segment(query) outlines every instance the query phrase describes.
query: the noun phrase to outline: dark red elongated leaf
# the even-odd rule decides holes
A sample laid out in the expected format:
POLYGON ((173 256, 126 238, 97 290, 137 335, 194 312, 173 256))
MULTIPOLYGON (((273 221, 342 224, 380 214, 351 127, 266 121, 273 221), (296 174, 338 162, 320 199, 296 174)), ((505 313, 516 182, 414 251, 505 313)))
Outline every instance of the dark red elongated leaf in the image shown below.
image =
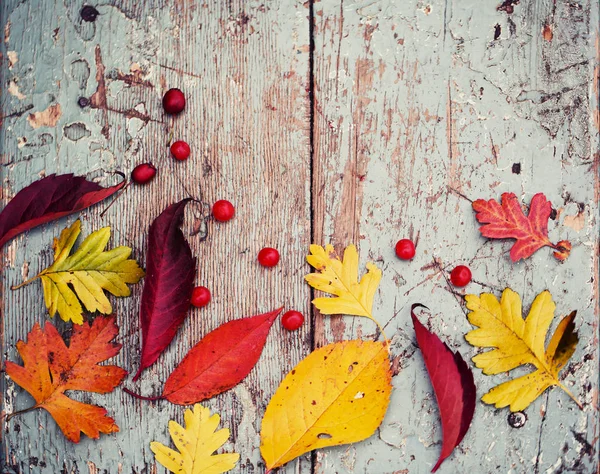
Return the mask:
POLYGON ((179 327, 183 322, 190 306, 190 299, 194 284, 195 268, 195 259, 181 229, 186 204, 192 199, 185 199, 166 208, 153 222, 150 227, 147 247, 146 276, 141 301, 140 315, 142 332, 142 350, 140 366, 133 380, 137 380, 142 372, 156 361, 159 356, 170 343, 179 327))
POLYGON ((165 385, 162 396, 174 404, 189 405, 211 397, 232 388, 243 380, 256 364, 264 347, 269 330, 282 308, 265 314, 234 320, 224 324, 208 334, 194 346, 170 376, 165 385))
POLYGON ((57 175, 53 174, 34 182, 17 193, 0 213, 0 248, 7 242, 17 235, 37 226, 87 208, 109 197, 125 185, 125 180, 114 186, 105 188, 83 177, 70 174, 57 175))
POLYGON ((415 307, 425 307, 419 304, 413 304, 411 308, 411 315, 416 335, 417 341, 423 355, 425 363, 434 391, 438 405, 441 420, 443 441, 441 454, 432 472, 436 471, 444 460, 450 455, 456 446, 461 442, 469 428, 474 414, 476 398, 476 390, 471 370, 458 352, 453 353, 449 347, 439 339, 439 337, 426 329, 417 318, 414 313, 415 307))

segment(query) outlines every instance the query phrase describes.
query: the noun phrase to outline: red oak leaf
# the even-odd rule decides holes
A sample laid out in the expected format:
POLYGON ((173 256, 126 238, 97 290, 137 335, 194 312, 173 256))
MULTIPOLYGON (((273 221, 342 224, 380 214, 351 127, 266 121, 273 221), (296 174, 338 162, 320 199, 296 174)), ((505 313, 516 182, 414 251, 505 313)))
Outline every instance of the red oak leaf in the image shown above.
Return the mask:
POLYGON ((513 262, 530 257, 535 252, 546 245, 555 249, 554 256, 559 260, 564 261, 569 255, 572 246, 567 240, 552 244, 548 238, 548 221, 552 209, 551 204, 542 193, 536 194, 531 200, 528 217, 524 215, 519 201, 514 193, 502 193, 502 205, 493 199, 488 201, 481 199, 474 201, 472 206, 476 213, 476 219, 484 225, 480 227, 481 234, 486 237, 499 239, 512 238, 516 240, 510 252, 510 256, 513 262))
POLYGON ((423 355, 425 363, 435 394, 441 419, 443 440, 441 454, 432 472, 436 471, 442 463, 462 441, 471 423, 475 411, 476 391, 472 372, 458 352, 453 353, 450 348, 435 335, 426 329, 417 318, 414 313, 415 307, 425 307, 419 304, 413 304, 411 308, 411 315, 418 345, 423 355))
POLYGON ((147 247, 146 276, 141 301, 140 315, 142 334, 142 350, 140 366, 133 380, 137 380, 142 372, 156 361, 159 356, 170 343, 179 327, 183 322, 190 306, 190 300, 194 284, 195 268, 196 259, 192 257, 191 249, 180 228, 183 222, 185 206, 191 199, 185 199, 166 208, 153 222, 150 227, 147 247))
POLYGON ((162 396, 152 398, 140 396, 125 388, 126 392, 138 398, 151 400, 166 399, 174 404, 188 405, 210 398, 235 386, 245 378, 256 364, 264 347, 269 330, 282 308, 260 315, 234 320, 224 324, 208 334, 192 348, 166 381, 162 396))
POLYGON ((0 213, 0 247, 17 235, 42 224, 84 209, 103 200, 122 188, 125 184, 125 180, 114 186, 105 188, 94 182, 89 181, 85 178, 71 174, 57 175, 53 174, 34 182, 17 193, 0 213))

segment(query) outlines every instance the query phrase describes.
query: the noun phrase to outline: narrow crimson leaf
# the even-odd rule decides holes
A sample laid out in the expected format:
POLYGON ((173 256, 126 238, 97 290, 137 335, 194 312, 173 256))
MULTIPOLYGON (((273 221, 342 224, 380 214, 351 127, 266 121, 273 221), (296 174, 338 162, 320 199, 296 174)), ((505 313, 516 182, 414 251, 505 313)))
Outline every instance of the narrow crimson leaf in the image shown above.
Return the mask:
POLYGON ((53 174, 34 182, 17 193, 0 213, 0 248, 7 242, 17 235, 42 224, 84 209, 105 199, 113 194, 125 185, 125 180, 114 186, 105 188, 83 177, 70 174, 57 175, 53 174))
POLYGON ((474 414, 476 397, 476 390, 472 373, 466 363, 458 352, 453 353, 450 348, 435 335, 426 329, 417 318, 414 313, 415 307, 425 307, 419 304, 413 304, 411 308, 411 315, 416 335, 417 341, 423 355, 425 363, 434 391, 438 405, 441 420, 443 441, 441 454, 432 472, 436 471, 442 463, 462 440, 468 430, 474 414))
POLYGON ((562 241, 555 245, 548 238, 548 221, 552 209, 551 204, 542 193, 535 194, 530 203, 529 213, 527 218, 524 214, 519 201, 514 193, 502 193, 502 205, 493 199, 488 201, 481 199, 474 201, 472 206, 476 214, 476 219, 483 224, 480 228, 481 234, 486 237, 499 239, 512 238, 516 240, 510 252, 510 256, 513 262, 527 258, 544 246, 548 246, 556 250, 553 255, 560 260, 567 259, 572 245, 567 241, 562 241))
POLYGON ((229 321, 208 334, 194 346, 168 379, 165 385, 162 396, 173 403, 184 405, 192 404, 211 397, 232 388, 243 380, 249 373, 257 362, 263 349, 269 330, 282 308, 265 314, 229 321))
POLYGON ((170 343, 179 327, 183 322, 189 308, 192 291, 194 286, 195 266, 196 261, 192 256, 191 250, 181 230, 185 207, 191 199, 185 199, 166 208, 153 222, 150 227, 147 247, 146 276, 141 301, 140 315, 142 332, 142 350, 140 366, 133 380, 137 380, 142 372, 156 361, 159 356, 170 343))

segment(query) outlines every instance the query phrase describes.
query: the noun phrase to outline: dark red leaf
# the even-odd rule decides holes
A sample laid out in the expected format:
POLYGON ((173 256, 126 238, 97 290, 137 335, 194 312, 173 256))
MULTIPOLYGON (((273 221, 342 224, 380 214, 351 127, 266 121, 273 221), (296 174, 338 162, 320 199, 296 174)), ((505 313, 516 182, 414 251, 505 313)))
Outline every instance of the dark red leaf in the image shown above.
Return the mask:
POLYGON ((125 180, 114 186, 105 188, 94 182, 88 181, 85 177, 75 176, 71 174, 57 175, 53 174, 34 182, 17 193, 0 213, 0 248, 8 241, 20 233, 45 223, 84 209, 105 199, 113 194, 125 185, 125 180))
POLYGON ((142 332, 142 350, 140 367, 133 380, 137 380, 142 372, 156 361, 159 356, 170 343, 179 327, 183 322, 188 311, 194 283, 195 269, 195 260, 192 256, 191 250, 180 228, 183 222, 185 206, 191 199, 185 199, 166 208, 152 223, 149 230, 146 264, 146 276, 141 301, 140 315, 142 332))
POLYGON ((262 315, 234 320, 224 324, 208 334, 194 346, 167 380, 164 388, 162 397, 176 404, 189 405, 211 397, 232 388, 243 380, 257 363, 264 346, 269 330, 282 308, 262 315))
POLYGON ((414 313, 415 307, 425 307, 419 304, 413 304, 411 308, 411 315, 416 335, 417 341, 423 355, 425 363, 434 391, 438 405, 441 420, 443 441, 441 454, 432 472, 436 471, 442 463, 462 440, 470 425, 475 411, 476 391, 472 372, 458 352, 453 353, 450 348, 435 335, 426 329, 417 318, 414 313))

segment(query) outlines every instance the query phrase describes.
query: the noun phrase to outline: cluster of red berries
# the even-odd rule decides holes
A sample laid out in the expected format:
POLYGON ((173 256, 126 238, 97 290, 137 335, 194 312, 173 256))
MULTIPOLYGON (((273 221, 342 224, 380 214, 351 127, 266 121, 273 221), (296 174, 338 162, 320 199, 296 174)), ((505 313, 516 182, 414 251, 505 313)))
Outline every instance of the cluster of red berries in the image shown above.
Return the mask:
MULTIPOLYGON (((455 287, 464 287, 471 281, 472 277, 470 269, 464 265, 458 265, 450 273, 450 280, 455 287)), ((410 260, 415 256, 416 252, 415 244, 410 239, 401 239, 396 243, 395 252, 398 257, 403 260, 410 260)))

